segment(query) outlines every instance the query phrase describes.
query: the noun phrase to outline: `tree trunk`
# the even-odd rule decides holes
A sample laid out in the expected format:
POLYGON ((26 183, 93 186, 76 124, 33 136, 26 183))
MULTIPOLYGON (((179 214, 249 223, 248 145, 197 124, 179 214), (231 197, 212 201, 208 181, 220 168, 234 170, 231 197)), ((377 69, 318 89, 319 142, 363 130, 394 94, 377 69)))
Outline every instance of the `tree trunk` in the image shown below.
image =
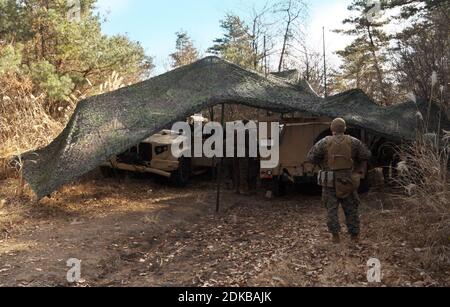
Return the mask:
POLYGON ((288 38, 289 30, 290 30, 290 26, 291 22, 290 21, 287 23, 285 35, 284 36, 283 45, 281 53, 280 58, 278 69, 278 72, 281 72, 283 63, 284 61, 284 57, 286 50, 288 38))
POLYGON ((373 40, 372 31, 371 33, 370 25, 367 25, 368 36, 369 36, 371 48, 371 52, 374 60, 376 72, 377 72, 378 86, 381 93, 383 97, 383 102, 385 105, 388 101, 388 96, 386 92, 385 88, 383 84, 383 75, 380 68, 377 55, 376 54, 376 48, 375 44, 373 40))

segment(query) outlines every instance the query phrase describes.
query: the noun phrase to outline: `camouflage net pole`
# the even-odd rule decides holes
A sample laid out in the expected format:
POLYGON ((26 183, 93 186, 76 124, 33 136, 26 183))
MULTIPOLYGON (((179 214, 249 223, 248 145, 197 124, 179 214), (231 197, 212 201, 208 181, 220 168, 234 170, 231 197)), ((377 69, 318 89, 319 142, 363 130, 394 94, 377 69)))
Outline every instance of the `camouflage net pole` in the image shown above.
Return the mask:
MULTIPOLYGON (((224 159, 225 158, 221 157, 220 160, 218 167, 217 184, 217 192, 216 209, 216 213, 219 213, 220 211, 220 205, 221 185, 222 181, 223 163, 224 159)), ((221 107, 221 124, 223 128, 225 125, 225 104, 222 104, 221 107)))

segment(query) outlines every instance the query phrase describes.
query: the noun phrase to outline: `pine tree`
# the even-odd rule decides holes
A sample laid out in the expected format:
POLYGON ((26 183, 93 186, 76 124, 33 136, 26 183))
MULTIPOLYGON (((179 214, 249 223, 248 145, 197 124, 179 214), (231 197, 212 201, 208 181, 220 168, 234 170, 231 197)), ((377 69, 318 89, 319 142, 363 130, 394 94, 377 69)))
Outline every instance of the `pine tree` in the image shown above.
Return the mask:
POLYGON ((394 65, 396 72, 396 77, 400 94, 404 96, 408 93, 412 92, 417 96, 427 98, 433 97, 438 100, 442 99, 448 103, 450 100, 450 42, 449 38, 450 28, 450 4, 448 1, 436 0, 419 0, 413 1, 397 0, 391 2, 391 7, 401 7, 401 14, 396 18, 411 25, 395 36, 395 48, 391 51, 396 54, 394 65), (437 76, 437 81, 439 86, 431 87, 431 77, 434 72, 437 76))
POLYGON ((259 57, 254 51, 252 45, 253 44, 252 37, 249 33, 249 28, 242 19, 238 16, 228 14, 221 22, 221 27, 225 32, 224 37, 214 40, 214 45, 208 49, 208 52, 218 55, 227 60, 243 67, 254 68, 255 58, 259 57))
POLYGON ((33 80, 35 92, 45 93, 50 104, 58 105, 62 103, 73 93, 85 95, 95 94, 95 88, 104 82, 105 78, 115 71, 124 78, 124 83, 131 83, 141 80, 147 76, 153 66, 152 59, 146 56, 142 47, 139 43, 131 41, 128 37, 121 35, 107 36, 102 33, 100 18, 94 11, 96 0, 80 0, 80 20, 74 20, 67 17, 71 8, 68 0, 0 0, 0 40, 5 44, 10 44, 17 50, 21 50, 20 73, 30 76, 33 80))
POLYGON ((353 12, 356 12, 356 16, 353 16, 343 21, 344 25, 349 25, 352 27, 347 30, 336 30, 336 32, 356 37, 354 41, 343 50, 336 53, 344 60, 341 69, 341 77, 350 86, 356 86, 363 90, 373 99, 384 105, 391 104, 391 84, 388 82, 386 65, 387 61, 386 52, 389 42, 389 37, 382 28, 390 21, 370 16, 375 7, 369 5, 367 0, 354 0, 348 9, 353 12))
POLYGON ((172 67, 175 68, 193 63, 199 59, 199 51, 195 48, 193 43, 191 39, 185 31, 181 31, 176 33, 177 38, 176 43, 176 52, 169 55, 171 56, 172 62, 172 67))

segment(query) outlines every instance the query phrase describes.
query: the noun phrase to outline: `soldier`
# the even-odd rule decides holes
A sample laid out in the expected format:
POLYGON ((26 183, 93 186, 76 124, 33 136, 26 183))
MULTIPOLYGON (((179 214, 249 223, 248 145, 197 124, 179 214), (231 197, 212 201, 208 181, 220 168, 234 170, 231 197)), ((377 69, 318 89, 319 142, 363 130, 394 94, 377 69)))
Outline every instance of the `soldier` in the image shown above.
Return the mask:
POLYGON ((338 214, 341 203, 345 214, 348 231, 351 236, 353 242, 358 243, 360 231, 359 209, 360 201, 357 190, 359 188, 361 176, 367 168, 367 163, 371 157, 371 153, 361 141, 345 134, 347 129, 345 120, 338 118, 333 121, 331 125, 332 136, 326 138, 317 143, 312 149, 308 155, 308 159, 311 163, 321 166, 322 170, 319 174, 318 182, 323 188, 323 200, 328 212, 328 227, 333 237, 333 242, 337 244, 340 243, 340 226, 338 214))

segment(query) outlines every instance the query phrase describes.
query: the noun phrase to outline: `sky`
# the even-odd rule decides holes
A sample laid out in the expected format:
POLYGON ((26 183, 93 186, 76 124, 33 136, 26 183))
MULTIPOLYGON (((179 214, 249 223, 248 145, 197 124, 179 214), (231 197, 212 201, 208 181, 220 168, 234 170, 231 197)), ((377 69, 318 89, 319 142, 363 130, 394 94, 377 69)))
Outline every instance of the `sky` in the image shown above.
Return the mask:
MULTIPOLYGON (((114 0, 99 0, 97 6, 99 13, 107 19, 103 26, 103 32, 110 35, 117 34, 126 34, 133 40, 141 42, 147 54, 153 57, 156 66, 154 74, 160 74, 170 69, 169 54, 173 52, 175 47, 175 32, 182 30, 187 31, 193 40, 196 47, 206 56, 206 48, 211 46, 214 39, 221 36, 222 32, 219 22, 229 11, 240 15, 251 11, 252 6, 259 7, 264 4, 264 0, 114 0)), ((338 64, 339 60, 334 52, 343 48, 351 42, 351 38, 331 32, 334 29, 342 27, 342 20, 348 16, 347 7, 352 0, 307 0, 309 8, 309 15, 307 23, 307 44, 317 51, 322 51, 322 27, 326 28, 326 46, 328 59, 334 64, 338 64)))

